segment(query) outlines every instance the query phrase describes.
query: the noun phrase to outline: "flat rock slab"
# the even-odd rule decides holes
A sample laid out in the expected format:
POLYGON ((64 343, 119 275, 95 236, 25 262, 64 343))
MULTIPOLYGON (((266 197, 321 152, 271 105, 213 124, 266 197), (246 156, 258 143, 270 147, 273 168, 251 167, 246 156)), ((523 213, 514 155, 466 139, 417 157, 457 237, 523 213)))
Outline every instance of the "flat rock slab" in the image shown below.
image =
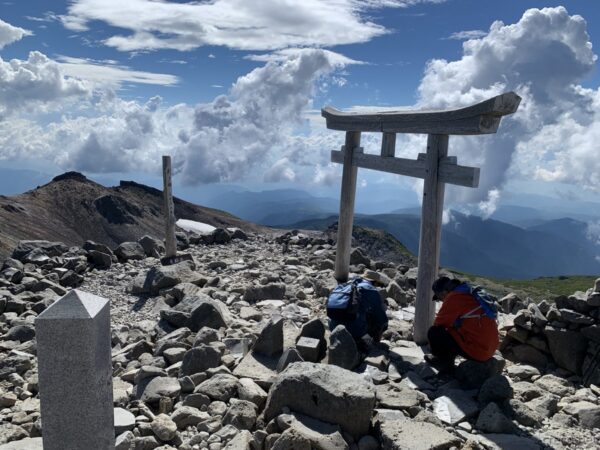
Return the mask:
POLYGON ((531 439, 510 434, 484 434, 482 435, 469 435, 469 438, 485 445, 492 450, 504 450, 508 449, 513 450, 541 450, 543 445, 531 439))
POLYGON ((0 450, 43 450, 42 437, 36 438, 27 438, 22 440, 16 441, 11 442, 6 444, 0 445, 0 450))
POLYGON ((419 405, 426 400, 426 396, 418 391, 407 387, 396 384, 383 384, 376 387, 377 398, 380 407, 390 409, 407 409, 419 405))
POLYGON ((417 422, 406 420, 398 420, 394 421, 384 421, 381 426, 382 450, 444 450, 454 447, 458 447, 462 441, 459 438, 449 433, 439 426, 426 422, 417 422))
POLYGON ((277 371, 277 365, 280 357, 270 357, 257 353, 251 352, 246 355, 235 369, 234 368, 233 374, 239 378, 250 378, 262 387, 268 389, 274 382, 278 374, 277 371))
POLYGON ((399 360, 413 365, 417 365, 425 363, 423 347, 413 346, 415 347, 395 347, 390 350, 390 358, 399 360))
POLYGON ((376 399, 374 386, 364 380, 362 376, 336 366, 302 362, 292 364, 278 376, 269 393, 266 406, 264 412, 265 420, 268 421, 279 415, 284 407, 288 407, 293 411, 330 423, 338 425, 356 439, 361 437, 368 432, 376 399))
POLYGON ((453 425, 462 421, 466 418, 474 416, 479 410, 478 404, 473 398, 469 396, 461 390, 448 390, 445 395, 442 396, 435 399, 433 403, 434 414, 444 423, 453 425))

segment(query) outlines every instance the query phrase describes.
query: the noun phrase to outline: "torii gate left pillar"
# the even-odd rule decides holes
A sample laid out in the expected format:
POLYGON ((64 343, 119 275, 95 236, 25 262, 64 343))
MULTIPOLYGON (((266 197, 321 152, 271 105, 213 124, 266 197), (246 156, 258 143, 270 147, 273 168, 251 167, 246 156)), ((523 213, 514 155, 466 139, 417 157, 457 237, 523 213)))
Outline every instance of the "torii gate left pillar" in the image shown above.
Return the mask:
POLYGON ((459 166, 455 157, 447 157, 449 135, 473 135, 496 133, 502 116, 516 112, 521 98, 512 91, 489 99, 481 103, 464 108, 444 111, 408 111, 394 112, 390 111, 365 114, 344 113, 330 107, 322 108, 322 114, 326 119, 328 129, 346 131, 346 139, 341 151, 332 151, 331 161, 343 164, 340 210, 338 225, 335 276, 339 283, 348 280, 357 173, 359 167, 415 177, 424 179, 417 286, 417 295, 414 328, 414 340, 419 344, 427 343, 427 331, 432 324, 435 312, 432 297, 431 286, 438 273, 445 184, 449 183, 468 187, 477 187, 479 182, 479 168, 459 166), (415 133, 428 134, 427 154, 420 154, 417 160, 395 158, 395 147, 396 133, 415 133), (360 146, 361 132, 383 132, 381 156, 365 154, 360 146))

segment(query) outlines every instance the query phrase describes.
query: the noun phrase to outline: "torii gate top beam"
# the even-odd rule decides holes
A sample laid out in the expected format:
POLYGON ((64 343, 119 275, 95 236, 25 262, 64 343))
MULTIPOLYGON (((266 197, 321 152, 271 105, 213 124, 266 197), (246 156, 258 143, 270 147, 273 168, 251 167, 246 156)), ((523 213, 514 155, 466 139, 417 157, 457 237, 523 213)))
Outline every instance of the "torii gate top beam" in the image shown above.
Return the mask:
POLYGON ((513 92, 508 92, 474 105, 458 109, 441 111, 386 111, 361 114, 343 112, 329 106, 322 109, 322 116, 326 118, 327 128, 332 130, 374 132, 411 133, 457 135, 472 135, 496 133, 502 116, 515 113, 522 98, 513 92))

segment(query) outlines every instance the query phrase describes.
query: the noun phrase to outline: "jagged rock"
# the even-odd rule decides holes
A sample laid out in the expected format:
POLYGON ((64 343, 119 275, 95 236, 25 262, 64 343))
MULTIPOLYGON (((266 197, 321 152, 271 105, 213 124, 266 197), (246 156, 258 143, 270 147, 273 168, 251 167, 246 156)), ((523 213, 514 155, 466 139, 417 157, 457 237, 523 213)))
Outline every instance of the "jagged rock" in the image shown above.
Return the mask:
POLYGON ((415 422, 408 420, 393 420, 383 422, 380 432, 381 434, 382 450, 415 450, 448 449, 460 445, 461 440, 440 427, 430 423, 424 422, 415 422))
POLYGON ((241 430, 226 444, 223 450, 249 450, 252 448, 251 445, 253 441, 253 436, 249 431, 245 430, 241 430))
POLYGON ((503 433, 514 434, 518 429, 508 417, 506 417, 498 405, 492 402, 487 405, 479 414, 475 427, 479 430, 485 433, 503 433))
POLYGON ((95 250, 91 250, 88 252, 90 261, 96 268, 101 269, 109 269, 112 264, 112 258, 109 254, 95 250))
POLYGON ((535 376, 540 376, 540 371, 536 367, 525 365, 520 364, 518 365, 511 365, 507 370, 508 374, 513 378, 521 380, 528 380, 535 376))
POLYGON ((128 431, 132 431, 135 426, 135 416, 130 412, 125 409, 118 407, 120 408, 114 408, 114 420, 115 434, 119 435, 128 431))
POLYGON ((311 450, 311 444, 309 440, 304 437, 300 435, 293 429, 288 429, 276 438, 273 444, 270 448, 272 450, 311 450))
POLYGON ((181 387, 177 379, 168 377, 154 377, 146 384, 141 393, 137 393, 142 401, 149 403, 158 403, 162 397, 176 398, 179 394, 181 390, 181 387))
POLYGON ((165 252, 165 248, 162 241, 148 235, 144 235, 143 237, 138 240, 138 242, 142 247, 144 251, 146 256, 149 257, 160 258, 161 254, 165 252))
POLYGON ((485 381, 492 376, 501 373, 505 364, 505 360, 495 354, 492 358, 485 362, 481 362, 470 360, 466 360, 458 365, 455 372, 456 378, 468 389, 479 389, 485 381))
POLYGON ((180 377, 188 375, 192 375, 198 373, 203 372, 210 368, 214 368, 219 366, 221 362, 221 353, 213 347, 205 345, 200 345, 189 350, 185 353, 179 373, 180 377))
POLYGON ((576 374, 581 374, 582 365, 584 360, 587 347, 587 339, 578 332, 562 330, 558 330, 551 327, 546 327, 544 331, 553 358, 557 365, 576 374))
POLYGON ((542 352, 530 345, 524 344, 512 347, 512 352, 515 361, 528 364, 532 364, 534 366, 542 368, 546 367, 548 363, 548 358, 542 352))
POLYGON ((333 364, 346 369, 350 370, 356 367, 361 359, 357 349, 356 344, 352 336, 343 325, 338 325, 333 331, 330 336, 329 354, 328 355, 329 364, 333 364))
POLYGON ((330 366, 304 362, 292 364, 278 376, 269 393, 264 413, 265 420, 270 420, 275 417, 287 406, 293 411, 327 422, 340 425, 344 430, 356 438, 367 433, 375 402, 375 392, 373 387, 358 375, 335 366, 330 366), (310 391, 310 395, 305 394, 310 391))
POLYGON ((211 241, 215 244, 225 244, 231 241, 232 237, 228 231, 222 228, 216 228, 216 229, 212 231, 210 235, 211 239, 211 241))
POLYGON ((194 272, 195 266, 193 262, 189 261, 184 261, 177 264, 166 266, 156 266, 151 268, 145 275, 141 274, 134 280, 131 290, 132 294, 138 294, 149 293, 153 295, 157 295, 161 289, 169 288, 181 283, 191 283, 200 285, 206 282, 205 278, 194 272))
POLYGON ((2 338, 6 340, 11 340, 15 341, 24 342, 32 340, 35 336, 35 330, 33 326, 29 325, 18 325, 11 328, 2 338))
POLYGON ((407 410, 423 403, 427 397, 422 393, 417 390, 408 388, 400 384, 393 384, 388 384, 377 385, 376 388, 377 399, 380 407, 392 409, 402 409, 407 410))
POLYGON ((506 409, 510 417, 515 419, 522 425, 530 427, 537 427, 541 426, 545 418, 545 416, 537 412, 537 411, 521 401, 516 399, 510 399, 506 409))
POLYGON ((221 301, 204 297, 198 299, 192 306, 190 317, 186 325, 193 331, 197 331, 205 327, 210 328, 217 329, 228 326, 231 320, 231 317, 228 308, 221 301))
POLYGON ((282 317, 278 316, 271 318, 265 325, 261 331, 259 336, 253 348, 254 353, 255 352, 269 357, 281 354, 283 351, 283 343, 284 339, 283 332, 283 326, 284 322, 282 317))
POLYGON ((284 430, 284 433, 292 429, 295 434, 304 438, 310 443, 310 447, 316 450, 348 450, 348 445, 342 435, 342 431, 339 426, 334 425, 317 420, 301 414, 282 414, 277 417, 276 421, 280 429, 284 430))
POLYGON ((60 256, 68 251, 68 247, 60 242, 51 242, 43 240, 20 240, 12 253, 12 258, 21 261, 28 254, 34 250, 40 250, 45 255, 49 257, 60 256))
POLYGON ((194 392, 206 395, 212 399, 227 402, 233 397, 237 390, 238 380, 235 376, 227 374, 217 374, 197 386, 194 392))
POLYGON ((485 381, 480 389, 478 396, 479 403, 483 405, 492 402, 501 402, 513 397, 513 390, 508 379, 502 375, 494 375, 485 381))
POLYGON ((223 423, 235 426, 238 430, 253 430, 257 417, 257 408, 255 404, 249 401, 241 400, 237 400, 231 404, 223 418, 223 423))
POLYGON ((277 372, 281 372, 286 369, 288 365, 294 362, 304 362, 303 358, 295 348, 287 348, 283 353, 279 359, 278 363, 276 368, 277 372))
POLYGON ((238 395, 241 400, 246 400, 251 402, 257 406, 260 411, 265 403, 268 395, 262 388, 251 379, 247 378, 241 378, 238 382, 238 395))
POLYGON ((254 302, 258 302, 262 300, 276 300, 283 299, 285 294, 286 288, 285 284, 275 283, 262 286, 251 286, 247 287, 244 293, 243 298, 244 301, 252 303, 254 302))
POLYGON ((314 318, 305 323, 301 328, 297 341, 298 340, 303 337, 305 337, 319 340, 320 345, 319 348, 318 360, 320 361, 325 355, 327 348, 325 337, 326 330, 323 321, 319 318, 314 318))
POLYGON ((401 306, 407 306, 410 300, 407 294, 399 285, 396 281, 391 281, 387 286, 386 290, 387 296, 392 298, 401 306))
POLYGON ((547 374, 538 379, 534 382, 535 386, 539 387, 544 391, 562 397, 573 394, 576 391, 572 384, 568 381, 551 374, 547 374))
POLYGON ((171 441, 176 435, 178 427, 176 423, 168 416, 164 414, 158 414, 155 418, 151 423, 151 427, 152 431, 160 441, 166 442, 167 441, 171 441))
POLYGON ((505 314, 515 314, 519 311, 527 307, 524 301, 519 298, 516 294, 511 293, 499 300, 499 302, 505 314))
POLYGON ((362 264, 366 266, 368 269, 371 265, 371 262, 369 258, 365 254, 363 250, 359 247, 352 249, 350 256, 350 264, 356 266, 362 264))
POLYGON ((143 260, 146 256, 143 247, 139 243, 135 242, 123 242, 115 249, 114 253, 120 261, 125 262, 131 260, 143 260))
MULTIPOLYGON (((178 429, 185 429, 189 426, 195 426, 204 421, 210 418, 210 415, 206 412, 201 411, 197 408, 189 405, 184 405, 176 408, 174 412, 170 415, 171 420, 177 425, 178 429)), ((186 400, 190 398, 189 395, 186 400)))

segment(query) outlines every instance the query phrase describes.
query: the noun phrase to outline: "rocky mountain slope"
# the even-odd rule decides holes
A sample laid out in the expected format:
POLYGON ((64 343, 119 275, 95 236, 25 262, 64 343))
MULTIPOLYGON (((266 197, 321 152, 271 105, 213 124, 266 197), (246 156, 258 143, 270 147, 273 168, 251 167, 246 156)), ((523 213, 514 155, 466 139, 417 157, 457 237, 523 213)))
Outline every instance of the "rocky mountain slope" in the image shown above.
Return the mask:
MULTIPOLYGON (((57 240, 69 245, 78 245, 89 239, 113 247, 125 241, 134 240, 146 234, 157 236, 164 236, 164 221, 161 191, 134 182, 122 181, 118 187, 108 188, 89 180, 80 173, 71 172, 56 177, 49 183, 20 195, 10 197, 0 196, 0 258, 6 257, 20 239, 32 239, 57 240)), ((201 207, 179 199, 174 198, 176 218, 199 221, 218 227, 243 227, 250 230, 257 230, 262 228, 242 221, 223 211, 201 207)))
POLYGON ((0 269, 0 449, 41 449, 42 423, 40 419, 34 318, 73 287, 111 300, 113 384, 117 449, 303 450, 316 449, 600 449, 600 372, 598 353, 600 345, 600 279, 589 291, 534 304, 513 294, 500 299, 502 347, 488 363, 461 361, 452 375, 443 375, 425 361, 423 350, 411 340, 417 268, 382 260, 373 260, 357 249, 352 252, 351 271, 357 275, 367 271, 380 279, 390 321, 381 346, 359 360, 355 344, 343 327, 330 332, 325 325, 324 301, 335 284, 333 277, 335 247, 327 235, 290 232, 279 236, 246 230, 233 233, 220 229, 207 236, 187 236, 193 261, 162 268, 159 262, 161 243, 147 238, 121 245, 114 253, 106 247, 88 241, 81 249, 50 242, 22 242, 0 269))

